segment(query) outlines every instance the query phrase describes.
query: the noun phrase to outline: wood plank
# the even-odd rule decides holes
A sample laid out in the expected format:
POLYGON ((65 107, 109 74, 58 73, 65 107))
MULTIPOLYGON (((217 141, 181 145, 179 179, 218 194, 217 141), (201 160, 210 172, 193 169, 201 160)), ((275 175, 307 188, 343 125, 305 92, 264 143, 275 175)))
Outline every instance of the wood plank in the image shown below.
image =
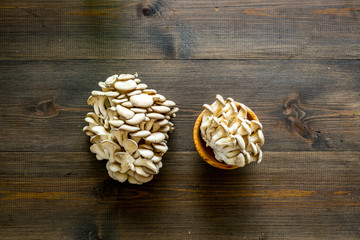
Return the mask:
POLYGON ((360 237, 358 226, 360 219, 360 193, 358 189, 360 181, 360 165, 359 152, 265 152, 265 159, 260 165, 253 164, 241 169, 227 171, 216 169, 204 163, 195 152, 170 152, 165 155, 164 165, 159 174, 150 183, 140 186, 119 183, 109 179, 104 168, 105 163, 97 160, 89 153, 66 153, 62 152, 46 153, 13 153, 0 153, 2 165, 0 169, 0 234, 3 239, 119 239, 137 239, 145 237, 149 239, 317 239, 356 239, 360 237))
POLYGON ((360 6, 358 0, 321 0, 317 1, 295 0, 278 0, 270 2, 264 0, 242 1, 220 1, 212 0, 190 1, 186 0, 176 1, 135 1, 129 2, 124 0, 100 2, 96 1, 47 1, 43 0, 31 1, 18 1, 4 0, 0 6, 0 59, 162 59, 359 59, 360 53, 360 6))
POLYGON ((202 110, 202 104, 213 102, 217 93, 244 103, 255 111, 263 124, 266 141, 264 151, 354 151, 360 149, 360 95, 359 82, 360 70, 358 61, 210 61, 135 61, 19 61, 1 62, 0 67, 1 76, 0 81, 0 131, 1 151, 62 151, 83 152, 89 149, 89 138, 81 131, 85 124, 84 117, 91 108, 85 104, 91 90, 98 89, 97 83, 120 71, 132 73, 137 71, 144 82, 178 104, 181 109, 174 121, 176 129, 171 135, 169 146, 171 151, 193 151, 192 130, 196 117, 202 110))

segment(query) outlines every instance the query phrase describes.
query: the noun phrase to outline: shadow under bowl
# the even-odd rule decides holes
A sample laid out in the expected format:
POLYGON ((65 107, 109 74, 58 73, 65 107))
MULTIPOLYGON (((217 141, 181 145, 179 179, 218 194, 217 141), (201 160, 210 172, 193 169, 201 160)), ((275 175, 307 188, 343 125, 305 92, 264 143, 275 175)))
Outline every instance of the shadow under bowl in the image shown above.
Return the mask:
MULTIPOLYGON (((197 151, 203 160, 212 166, 221 169, 230 170, 234 169, 239 168, 238 166, 234 165, 229 165, 223 162, 220 162, 216 159, 212 149, 211 148, 206 146, 206 143, 202 140, 200 132, 200 128, 202 120, 205 110, 200 113, 200 114, 195 122, 193 132, 193 136, 194 144, 196 148, 197 151)), ((254 120, 259 121, 259 120, 255 114, 251 109, 247 107, 247 119, 250 120, 254 120)), ((236 103, 237 107, 239 108, 240 103, 236 103)))

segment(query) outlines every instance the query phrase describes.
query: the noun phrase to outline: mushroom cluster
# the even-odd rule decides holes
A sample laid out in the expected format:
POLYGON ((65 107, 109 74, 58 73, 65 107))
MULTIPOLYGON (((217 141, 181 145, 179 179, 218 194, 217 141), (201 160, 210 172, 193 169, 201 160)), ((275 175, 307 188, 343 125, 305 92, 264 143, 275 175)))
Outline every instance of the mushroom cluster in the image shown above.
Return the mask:
POLYGON ((157 93, 155 89, 148 89, 146 84, 142 83, 137 74, 133 75, 130 74, 112 75, 104 82, 98 82, 103 91, 93 91, 87 101, 89 105, 93 106, 95 112, 89 112, 84 120, 89 124, 82 129, 90 138, 91 146, 90 151, 96 154, 98 160, 108 159, 106 166, 109 175, 114 179, 123 182, 127 181, 133 184, 140 184, 148 182, 152 179, 154 174, 158 174, 159 170, 162 166, 162 156, 166 153, 168 149, 167 145, 168 133, 174 131, 174 125, 170 122, 170 118, 176 116, 176 113, 179 109, 174 102, 157 93))
POLYGON ((217 95, 216 100, 212 105, 204 104, 203 106, 205 110, 200 127, 201 136, 207 146, 211 147, 214 153, 215 157, 219 162, 223 162, 229 165, 235 165, 239 167, 242 167, 252 162, 256 162, 260 163, 262 159, 262 152, 260 148, 264 143, 264 136, 262 130, 262 124, 258 121, 252 119, 248 119, 247 107, 243 104, 235 102, 232 98, 229 98, 225 101, 222 96, 217 95))

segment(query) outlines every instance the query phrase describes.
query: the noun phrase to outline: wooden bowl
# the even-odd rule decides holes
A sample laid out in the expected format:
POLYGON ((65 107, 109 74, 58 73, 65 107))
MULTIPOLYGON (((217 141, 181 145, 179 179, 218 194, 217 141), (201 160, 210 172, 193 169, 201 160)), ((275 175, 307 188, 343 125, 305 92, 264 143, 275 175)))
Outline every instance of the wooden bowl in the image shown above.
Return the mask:
MULTIPOLYGON (((201 112, 201 113, 198 117, 194 125, 193 134, 193 138, 196 149, 199 154, 203 160, 212 166, 221 169, 229 170, 238 168, 238 166, 234 165, 228 165, 224 162, 220 162, 216 159, 212 149, 211 148, 206 146, 206 144, 202 139, 200 133, 200 127, 205 110, 201 112)), ((254 120, 259 121, 259 120, 253 111, 247 107, 247 118, 250 120, 254 120)), ((235 103, 238 107, 239 109, 239 103, 235 103)))

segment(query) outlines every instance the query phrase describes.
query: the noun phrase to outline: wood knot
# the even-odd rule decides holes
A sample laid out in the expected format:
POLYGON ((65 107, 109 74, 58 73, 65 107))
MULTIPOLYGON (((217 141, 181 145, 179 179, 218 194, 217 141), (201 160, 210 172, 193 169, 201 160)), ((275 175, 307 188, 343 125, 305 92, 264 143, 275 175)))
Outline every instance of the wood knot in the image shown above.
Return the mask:
POLYGON ((294 133, 307 142, 312 143, 314 142, 315 134, 315 132, 308 125, 304 119, 305 115, 305 111, 301 108, 301 103, 298 95, 294 96, 291 96, 289 99, 285 100, 282 108, 284 117, 284 121, 287 127, 290 131, 294 133))
POLYGON ((58 114, 59 105, 58 105, 54 99, 50 99, 48 100, 40 101, 40 102, 26 106, 25 109, 30 112, 44 117, 50 117, 57 116, 58 114))
POLYGON ((148 7, 146 7, 142 9, 141 12, 145 17, 150 17, 152 16, 157 12, 153 11, 155 10, 148 7))
POLYGON ((160 16, 161 14, 161 10, 164 6, 166 4, 160 1, 156 1, 156 2, 150 4, 146 4, 140 3, 137 5, 137 12, 138 18, 147 17, 145 18, 150 18, 154 16, 160 16))

